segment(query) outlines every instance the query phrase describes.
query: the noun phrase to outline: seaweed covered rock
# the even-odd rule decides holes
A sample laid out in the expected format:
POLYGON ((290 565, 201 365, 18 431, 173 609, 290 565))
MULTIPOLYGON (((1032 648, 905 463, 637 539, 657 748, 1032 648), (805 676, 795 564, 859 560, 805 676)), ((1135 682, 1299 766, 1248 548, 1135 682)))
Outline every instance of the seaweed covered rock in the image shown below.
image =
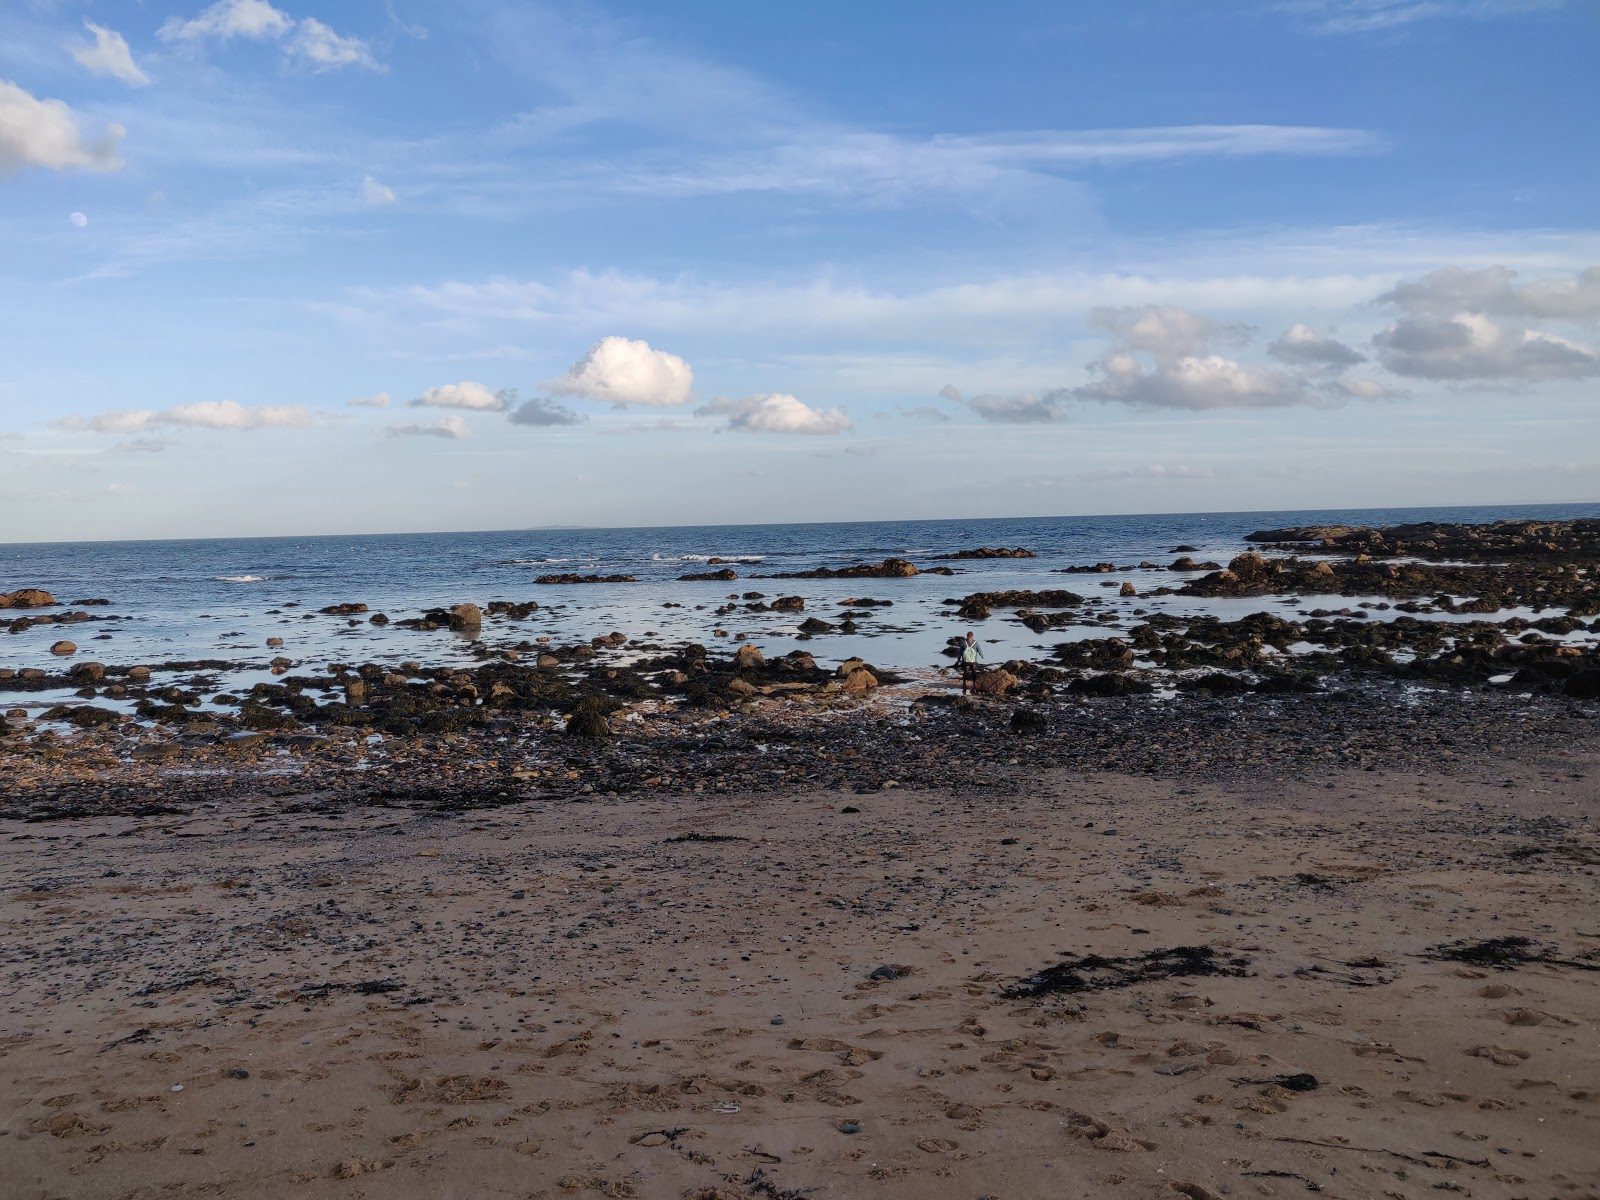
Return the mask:
POLYGON ((920 569, 909 561, 901 558, 890 557, 877 564, 859 564, 842 568, 830 568, 824 567, 798 572, 775 573, 762 578, 793 579, 898 578, 917 576, 920 569))

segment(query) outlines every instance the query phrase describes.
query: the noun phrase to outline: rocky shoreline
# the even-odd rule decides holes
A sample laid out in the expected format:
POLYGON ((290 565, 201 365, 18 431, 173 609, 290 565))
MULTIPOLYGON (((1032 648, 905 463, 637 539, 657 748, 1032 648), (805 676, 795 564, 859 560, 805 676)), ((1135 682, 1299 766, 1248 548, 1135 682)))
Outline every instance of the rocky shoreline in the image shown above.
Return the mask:
MULTIPOLYGON (((684 787, 751 786, 749 771, 774 786, 870 787, 954 777, 991 787, 1025 764, 1076 765, 1176 774, 1374 757, 1374 761, 1413 763, 1431 747, 1457 744, 1464 721, 1486 745, 1543 737, 1534 727, 1587 737, 1600 693, 1600 599, 1595 576, 1600 520, 1461 526, 1262 530, 1250 540, 1297 554, 1246 554, 1167 593, 1206 595, 1360 595, 1390 597, 1292 619, 1264 612, 1233 620, 1146 611, 1130 631, 1058 642, 1040 659, 1011 658, 984 673, 977 698, 955 696, 952 675, 924 670, 909 677, 854 658, 832 667, 804 649, 769 658, 750 641, 725 654, 696 643, 667 645, 615 631, 574 643, 515 637, 514 626, 539 612, 538 602, 465 603, 395 622, 406 629, 450 629, 471 639, 478 661, 468 665, 362 662, 304 670, 283 654, 268 663, 271 679, 229 686, 241 664, 219 659, 111 666, 59 651, 61 668, 0 669, 0 749, 14 815, 82 809, 103 791, 111 804, 138 803, 179 772, 204 770, 232 780, 279 768, 309 787, 365 795, 372 779, 425 770, 431 779, 469 761, 473 796, 488 778, 509 795, 684 787), (66 693, 74 698, 38 713, 4 705, 3 694, 66 693), (506 779, 535 758, 575 781, 570 788, 543 774, 506 779), (808 774, 773 766, 798 755, 814 764, 808 774), (1541 615, 1491 616, 1516 604, 1541 615)), ((1059 589, 977 592, 944 601, 957 620, 1017 622, 1038 633, 1103 621, 1080 593, 1059 589)), ((711 613, 804 611, 805 598, 748 592, 711 613)), ((851 596, 833 622, 809 616, 799 630, 824 636, 891 602, 851 596)), ((891 578, 919 570, 905 559, 780 577, 891 578)), ((7 604, 48 620, 55 598, 31 588, 4 595, 7 604)), ((386 624, 390 618, 354 601, 323 608, 328 615, 386 624)))

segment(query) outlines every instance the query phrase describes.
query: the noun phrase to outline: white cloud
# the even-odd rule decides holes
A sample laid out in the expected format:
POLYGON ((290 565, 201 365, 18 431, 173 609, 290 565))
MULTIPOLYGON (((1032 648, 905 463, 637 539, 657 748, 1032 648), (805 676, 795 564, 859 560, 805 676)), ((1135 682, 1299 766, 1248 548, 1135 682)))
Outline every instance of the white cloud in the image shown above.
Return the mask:
POLYGON ((619 406, 636 405, 665 407, 683 404, 689 399, 693 378, 690 366, 677 355, 652 348, 646 341, 609 336, 602 339, 562 377, 542 385, 556 394, 578 396, 619 406))
POLYGON ((442 385, 430 388, 408 403, 414 407, 430 407, 476 411, 506 411, 510 406, 514 394, 504 389, 492 393, 486 386, 475 382, 465 381, 460 383, 442 385))
POLYGON ((1080 478, 1090 481, 1110 481, 1147 479, 1164 480, 1211 479, 1216 473, 1208 468, 1197 468, 1180 464, 1170 465, 1155 463, 1133 466, 1107 467, 1084 474, 1080 478))
POLYGON ((241 430, 267 428, 299 428, 311 424, 311 413, 302 405, 246 406, 231 400, 197 402, 178 406, 155 415, 158 424, 225 430, 241 430))
POLYGON ((923 405, 901 410, 901 415, 909 419, 946 423, 950 422, 952 418, 947 412, 932 405, 923 405))
POLYGON ((313 18, 305 18, 299 24, 287 48, 287 52, 304 60, 320 71, 350 65, 358 65, 373 69, 380 69, 363 40, 357 38, 339 35, 326 25, 313 18))
POLYGON ((457 415, 451 414, 441 417, 438 421, 424 424, 415 424, 396 422, 386 427, 386 434, 391 437, 432 437, 450 439, 463 439, 471 436, 471 432, 464 419, 457 415))
POLYGON ((301 428, 312 424, 312 414, 304 405, 246 406, 232 400, 195 402, 160 411, 147 409, 106 411, 89 417, 68 417, 54 423, 58 428, 75 432, 83 431, 106 434, 128 434, 146 431, 158 427, 182 427, 224 430, 248 430, 268 428, 301 428))
POLYGON ((22 168, 35 167, 57 170, 77 167, 97 171, 115 170, 123 165, 117 153, 118 143, 126 131, 120 125, 110 124, 99 138, 86 142, 81 136, 72 110, 62 101, 36 98, 15 84, 0 79, 0 178, 22 168))
POLYGON ((159 29, 158 36, 169 41, 194 41, 206 38, 225 40, 240 37, 253 40, 274 39, 287 35, 293 24, 291 18, 266 0, 218 0, 193 20, 184 21, 172 16, 159 29))
POLYGON ((85 26, 94 36, 95 44, 78 47, 72 50, 73 59, 92 74, 115 78, 134 86, 147 86, 152 80, 134 61, 127 43, 121 34, 85 20, 85 26))
POLYGON ((366 175, 363 180, 360 188, 362 200, 369 205, 378 206, 393 205, 398 201, 394 190, 370 175, 366 175))
POLYGON ((514 424, 542 427, 565 426, 579 423, 583 419, 566 407, 550 399, 534 396, 509 412, 509 420, 514 424))
POLYGON ((158 36, 168 41, 196 43, 208 39, 226 41, 236 38, 263 41, 280 41, 286 57, 300 61, 319 71, 352 65, 381 70, 364 41, 355 37, 341 35, 320 20, 308 17, 297 21, 265 0, 219 0, 192 20, 168 19, 159 29, 158 36))
POLYGON ((1496 381, 1539 382, 1600 376, 1600 357, 1593 348, 1534 325, 1535 321, 1589 323, 1600 320, 1600 267, 1590 267, 1567 277, 1551 277, 1518 286, 1515 271, 1502 265, 1478 269, 1443 268, 1412 282, 1402 282, 1377 299, 1400 308, 1402 315, 1372 338, 1382 364, 1398 375, 1449 381, 1496 381))
POLYGON ((1267 367, 1242 363, 1210 352, 1211 343, 1220 338, 1245 340, 1243 328, 1223 325, 1194 313, 1169 306, 1149 306, 1139 309, 1103 309, 1090 313, 1090 322, 1118 334, 1118 345, 1091 366, 1101 377, 1078 388, 1050 394, 1049 399, 1073 398, 1156 408, 1205 409, 1268 407, 1319 403, 1319 396, 1298 376, 1267 367))
POLYGON ((1162 361, 1147 369, 1134 355, 1115 351, 1095 364, 1103 377, 1071 391, 1079 399, 1122 403, 1142 407, 1195 409, 1250 408, 1316 403, 1316 397, 1298 377, 1274 369, 1241 363, 1218 355, 1188 355, 1162 361))
POLYGON ((1421 21, 1448 18, 1485 20, 1551 10, 1561 7, 1565 0, 1284 0, 1279 8, 1315 18, 1315 30, 1326 33, 1361 33, 1398 29, 1421 21))
POLYGON ((1057 130, 913 139, 878 132, 817 128, 772 145, 767 138, 759 148, 660 168, 636 161, 610 170, 610 177, 596 181, 618 190, 680 196, 750 192, 796 192, 887 201, 927 197, 932 194, 981 192, 1025 176, 1077 168, 1198 157, 1251 157, 1267 155, 1350 155, 1381 150, 1382 140, 1368 131, 1344 128, 1262 125, 1199 125, 1124 129, 1057 130))
POLYGON ((697 415, 724 415, 728 417, 727 429, 748 432, 763 432, 814 435, 830 435, 849 431, 854 427, 841 407, 818 411, 791 395, 778 393, 767 393, 740 399, 718 398, 697 410, 697 415))
POLYGON ((1451 318, 1405 317, 1376 333, 1373 339, 1383 366, 1398 375, 1446 381, 1471 381, 1510 380, 1528 382, 1586 378, 1600 374, 1600 354, 1559 336, 1528 329, 1500 327, 1480 313, 1463 313, 1451 318))
POLYGON ((1294 323, 1267 347, 1268 354, 1290 363, 1312 367, 1342 367, 1365 361, 1365 356, 1337 339, 1318 334, 1304 323, 1294 323))
POLYGON ((373 395, 354 398, 347 401, 347 406, 360 407, 385 408, 389 406, 392 398, 388 392, 381 391, 373 395))

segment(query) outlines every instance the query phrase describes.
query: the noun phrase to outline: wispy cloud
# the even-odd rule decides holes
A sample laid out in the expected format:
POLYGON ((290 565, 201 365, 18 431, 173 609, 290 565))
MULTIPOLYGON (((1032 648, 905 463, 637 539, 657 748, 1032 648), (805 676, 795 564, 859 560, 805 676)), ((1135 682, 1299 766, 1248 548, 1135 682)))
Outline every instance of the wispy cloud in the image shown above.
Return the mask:
POLYGON ((1396 30, 1422 22, 1449 19, 1491 20, 1551 11, 1561 8, 1566 0, 1282 0, 1278 8, 1308 18, 1317 32, 1332 34, 1350 34, 1396 30))
POLYGON ((129 47, 122 34, 85 20, 85 26, 94 38, 93 44, 78 46, 72 49, 73 59, 92 74, 115 78, 132 86, 144 87, 153 81, 134 61, 129 47))

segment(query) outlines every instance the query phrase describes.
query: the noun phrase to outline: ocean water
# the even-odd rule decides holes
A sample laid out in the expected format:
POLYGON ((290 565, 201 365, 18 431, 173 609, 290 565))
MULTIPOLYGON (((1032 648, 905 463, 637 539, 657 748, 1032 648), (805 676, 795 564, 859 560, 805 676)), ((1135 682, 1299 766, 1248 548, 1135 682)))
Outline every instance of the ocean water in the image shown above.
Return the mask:
MULTIPOLYGON (((1114 619, 1038 635, 1001 613, 975 626, 989 661, 1043 656, 1058 642, 1125 630, 1140 620, 1136 610, 1238 616, 1262 610, 1291 614, 1319 606, 1315 597, 1232 600, 1118 597, 1119 584, 1130 581, 1140 592, 1186 578, 1164 570, 1092 575, 1051 574, 1069 564, 1171 562, 1177 544, 1195 545, 1194 559, 1224 561, 1246 547, 1246 533, 1274 526, 1337 523, 1365 524, 1600 516, 1600 504, 1337 510, 612 529, 547 529, 465 533, 0 545, 0 591, 40 586, 64 601, 105 597, 111 606, 88 611, 118 619, 60 627, 47 624, 0 637, 0 667, 61 667, 47 650, 61 636, 79 643, 79 658, 121 665, 224 659, 236 668, 212 674, 225 686, 248 686, 281 653, 307 669, 333 662, 472 662, 482 648, 448 631, 421 632, 320 614, 322 606, 359 601, 395 620, 464 601, 537 600, 541 607, 529 620, 487 619, 480 637, 492 649, 548 636, 559 644, 617 630, 633 639, 666 645, 687 640, 728 647, 740 633, 772 655, 803 646, 825 664, 858 654, 876 665, 922 673, 949 662, 939 654, 948 637, 963 630, 944 601, 978 591, 1059 587, 1090 597, 1089 613, 1111 611, 1114 619), (878 561, 889 556, 957 568, 958 575, 876 580, 782 580, 758 578, 773 572, 878 561), (855 614, 860 632, 801 638, 797 626, 807 616, 837 622, 842 598, 871 596, 894 604, 855 614), (712 613, 729 595, 804 596, 805 613, 712 613), (934 555, 980 546, 1023 546, 1038 552, 1034 559, 931 562, 934 555), (535 576, 557 572, 635 575, 636 584, 538 586, 535 576), (729 559, 741 578, 734 583, 676 581, 714 556, 729 559), (267 648, 268 637, 283 637, 283 648, 267 648)), ((1322 607, 1343 607, 1359 598, 1320 601, 1322 607)))

